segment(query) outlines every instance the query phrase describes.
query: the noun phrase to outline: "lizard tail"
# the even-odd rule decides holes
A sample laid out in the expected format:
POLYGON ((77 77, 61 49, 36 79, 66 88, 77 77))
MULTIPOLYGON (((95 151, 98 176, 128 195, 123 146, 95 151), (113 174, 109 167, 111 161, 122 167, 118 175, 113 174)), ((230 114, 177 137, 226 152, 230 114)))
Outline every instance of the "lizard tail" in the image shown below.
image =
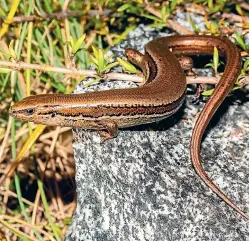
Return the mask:
POLYGON ((236 211, 242 216, 248 220, 248 216, 242 211, 221 191, 206 174, 201 164, 200 151, 200 147, 203 135, 207 126, 215 112, 227 95, 231 89, 235 82, 240 72, 241 68, 241 57, 240 52, 234 44, 228 39, 224 39, 223 43, 219 41, 215 46, 219 49, 220 54, 226 56, 227 62, 224 72, 221 78, 209 99, 205 105, 203 109, 198 118, 193 131, 190 148, 191 154, 191 159, 194 167, 197 173, 210 189, 214 192, 221 198, 231 207, 236 211))
POLYGON ((248 220, 248 216, 235 205, 232 200, 229 199, 213 182, 207 175, 203 168, 201 164, 200 153, 200 147, 202 136, 207 125, 206 121, 207 122, 209 118, 206 119, 205 123, 201 121, 203 120, 202 114, 201 114, 198 119, 193 131, 191 142, 191 146, 190 147, 192 164, 193 164, 195 170, 201 179, 205 182, 208 187, 222 199, 232 208, 242 216, 248 220))

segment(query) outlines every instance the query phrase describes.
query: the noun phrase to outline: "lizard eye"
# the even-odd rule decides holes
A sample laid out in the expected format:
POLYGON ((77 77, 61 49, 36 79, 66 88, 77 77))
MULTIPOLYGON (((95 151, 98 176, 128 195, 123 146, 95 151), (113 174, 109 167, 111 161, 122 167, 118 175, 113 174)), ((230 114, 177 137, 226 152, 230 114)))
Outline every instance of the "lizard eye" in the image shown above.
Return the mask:
POLYGON ((33 109, 27 109, 26 112, 29 116, 30 115, 34 114, 35 110, 33 109))

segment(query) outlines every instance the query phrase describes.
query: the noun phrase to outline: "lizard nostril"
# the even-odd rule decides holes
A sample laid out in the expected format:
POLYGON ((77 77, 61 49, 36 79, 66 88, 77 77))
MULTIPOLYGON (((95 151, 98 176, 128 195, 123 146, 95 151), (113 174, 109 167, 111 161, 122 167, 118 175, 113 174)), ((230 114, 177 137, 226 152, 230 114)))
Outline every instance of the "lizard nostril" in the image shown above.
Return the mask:
POLYGON ((16 113, 15 109, 14 111, 12 107, 12 105, 9 110, 9 114, 12 115, 16 113))
POLYGON ((17 112, 14 110, 10 110, 10 114, 15 114, 17 112))

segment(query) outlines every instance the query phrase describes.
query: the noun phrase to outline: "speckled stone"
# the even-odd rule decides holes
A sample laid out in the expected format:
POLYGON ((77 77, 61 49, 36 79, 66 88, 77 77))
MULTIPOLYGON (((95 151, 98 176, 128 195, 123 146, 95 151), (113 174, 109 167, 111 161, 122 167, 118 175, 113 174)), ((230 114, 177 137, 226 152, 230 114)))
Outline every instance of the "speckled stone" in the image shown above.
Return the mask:
MULTIPOLYGON (((116 138, 99 145, 100 139, 96 133, 79 129, 74 129, 74 149, 76 165, 77 199, 77 208, 65 241, 199 241, 203 240, 220 241, 239 241, 248 240, 248 229, 247 222, 233 211, 204 184, 195 172, 191 163, 189 151, 190 140, 193 126, 198 115, 204 105, 204 101, 198 105, 192 103, 193 91, 189 89, 186 103, 180 111, 171 117, 159 122, 120 130, 116 138)), ((248 99, 244 91, 237 91, 229 97, 224 102, 210 124, 202 145, 202 159, 204 168, 213 181, 245 212, 248 208, 248 99)), ((144 44, 156 37, 169 35, 168 29, 160 31, 144 26, 140 26, 128 35, 127 40, 111 49, 116 56, 124 56, 124 49, 130 47, 142 51, 144 44)), ((75 92, 82 92, 113 88, 135 87, 133 83, 119 81, 117 82, 107 82, 92 86, 84 90, 79 87, 75 92)), ((209 74, 208 70, 198 73, 201 74, 209 74)))

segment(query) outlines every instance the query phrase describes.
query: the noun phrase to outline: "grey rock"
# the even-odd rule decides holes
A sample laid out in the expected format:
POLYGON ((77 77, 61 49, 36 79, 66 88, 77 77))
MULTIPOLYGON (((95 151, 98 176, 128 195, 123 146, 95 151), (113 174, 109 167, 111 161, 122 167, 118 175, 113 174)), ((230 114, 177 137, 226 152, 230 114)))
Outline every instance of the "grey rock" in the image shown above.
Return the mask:
MULTIPOLYGON (((97 133, 80 129, 74 129, 74 149, 76 165, 77 207, 65 241, 194 241, 198 240, 229 241, 242 241, 248 239, 248 229, 247 222, 232 210, 205 185, 194 171, 190 158, 189 147, 192 129, 198 114, 204 106, 204 101, 198 105, 192 103, 193 88, 189 88, 186 102, 178 113, 169 118, 159 122, 119 130, 118 137, 101 144, 97 133)), ((203 142, 201 154, 204 168, 213 181, 241 208, 247 212, 248 194, 248 100, 245 91, 236 91, 223 102, 208 128, 203 142)), ((129 47, 141 50, 149 40, 169 34, 167 28, 160 32, 149 27, 139 26, 136 30, 129 34, 126 40, 112 49, 113 53, 118 56, 124 56, 124 49, 129 47)), ((94 91, 114 88, 135 87, 134 84, 123 81, 112 82, 95 85, 83 90, 79 87, 76 92, 94 91)), ((207 75, 207 71, 202 71, 198 74, 207 75)))

